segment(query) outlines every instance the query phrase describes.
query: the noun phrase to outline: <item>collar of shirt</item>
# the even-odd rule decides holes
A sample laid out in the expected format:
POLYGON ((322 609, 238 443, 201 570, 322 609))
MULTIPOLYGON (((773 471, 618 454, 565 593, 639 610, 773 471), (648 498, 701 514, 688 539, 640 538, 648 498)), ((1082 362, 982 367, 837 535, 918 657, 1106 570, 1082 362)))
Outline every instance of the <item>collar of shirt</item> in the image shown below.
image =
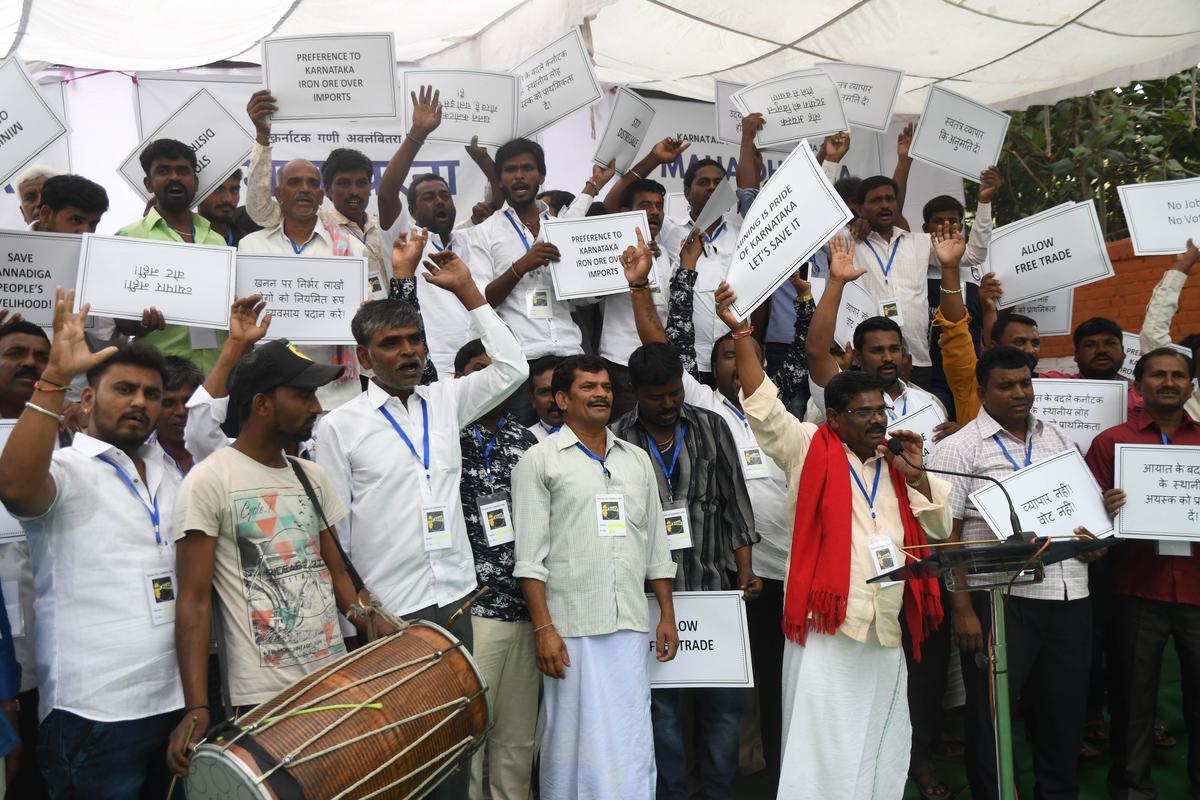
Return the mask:
MULTIPOLYGON (((183 241, 182 237, 177 230, 170 225, 161 215, 156 207, 151 209, 144 218, 144 224, 147 231, 158 229, 171 238, 183 241)), ((195 212, 191 212, 191 223, 194 229, 193 243, 200 243, 206 238, 206 234, 212 229, 208 220, 195 212)))
MULTIPOLYGON (((567 450, 581 442, 574 430, 564 422, 563 426, 549 438, 554 439, 554 446, 561 451, 567 450)), ((610 428, 605 429, 606 440, 605 459, 614 448, 622 449, 632 448, 633 446, 617 437, 610 428)))
MULTIPOLYGON (((391 394, 381 387, 372 379, 368 384, 367 391, 368 399, 372 408, 377 409, 382 408, 388 400, 395 399, 395 405, 403 409, 407 412, 411 410, 412 406, 406 404, 397 397, 391 394)), ((419 386, 415 388, 409 398, 422 397, 429 403, 428 389, 424 386, 419 386)))
MULTIPOLYGON (((332 237, 323 223, 319 219, 314 226, 313 233, 305 242, 296 242, 295 246, 303 248, 315 238, 321 239, 332 252, 334 245, 332 237)), ((291 248, 291 241, 284 230, 284 224, 282 220, 279 224, 267 230, 266 235, 280 245, 286 244, 291 248)))
POLYGON ((331 206, 326 213, 329 222, 349 229, 356 232, 361 231, 363 235, 360 239, 365 237, 373 232, 382 230, 378 222, 378 217, 373 214, 368 214, 365 228, 361 226, 344 215, 334 207, 331 206))
MULTIPOLYGON (((1156 432, 1159 431, 1158 424, 1147 414, 1137 416, 1127 423, 1136 431, 1143 432, 1148 430, 1153 427, 1156 432)), ((1195 431, 1200 430, 1200 426, 1185 410, 1180 428, 1189 431, 1195 431)))
MULTIPOLYGON (((997 421, 988 414, 985 408, 981 407, 979 412, 974 422, 978 436, 982 440, 990 438, 994 435, 1001 433, 1015 440, 1014 436, 1006 431, 997 421)), ((1027 435, 1032 436, 1037 436, 1041 434, 1044 423, 1034 415, 1030 413, 1027 435)))
MULTIPOLYGON (((890 255, 890 248, 897 242, 902 240, 911 235, 910 232, 898 227, 893 227, 891 239, 885 240, 879 233, 872 229, 868 234, 866 242, 871 242, 887 248, 890 255)), ((887 259, 884 258, 885 264, 887 259)))

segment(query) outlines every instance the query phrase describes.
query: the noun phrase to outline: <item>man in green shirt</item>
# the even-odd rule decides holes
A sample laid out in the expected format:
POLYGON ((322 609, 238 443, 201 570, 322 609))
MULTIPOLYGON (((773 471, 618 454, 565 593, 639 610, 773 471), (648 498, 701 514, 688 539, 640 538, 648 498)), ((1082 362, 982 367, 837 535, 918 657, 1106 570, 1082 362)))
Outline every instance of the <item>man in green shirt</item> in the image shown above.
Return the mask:
MULTIPOLYGON (((144 185, 154 198, 152 206, 143 218, 121 228, 116 235, 153 240, 225 246, 226 242, 223 236, 212 229, 208 220, 191 210, 198 187, 198 171, 195 153, 184 143, 169 138, 151 141, 143 150, 139 159, 145 174, 144 185)), ((206 374, 214 366, 225 338, 225 332, 191 328, 187 326, 163 323, 160 314, 155 309, 147 309, 142 321, 116 320, 116 327, 121 333, 139 337, 158 348, 165 355, 173 355, 190 359, 206 374)))

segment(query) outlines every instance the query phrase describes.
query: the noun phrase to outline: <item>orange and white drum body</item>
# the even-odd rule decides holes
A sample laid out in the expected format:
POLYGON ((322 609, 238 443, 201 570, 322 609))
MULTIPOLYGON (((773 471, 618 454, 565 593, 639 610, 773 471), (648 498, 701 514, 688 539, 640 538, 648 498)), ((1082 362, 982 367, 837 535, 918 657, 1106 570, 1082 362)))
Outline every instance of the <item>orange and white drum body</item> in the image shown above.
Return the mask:
POLYGON ((451 773, 462 756, 480 746, 491 723, 491 704, 487 688, 471 656, 451 634, 435 624, 417 621, 401 632, 360 648, 326 669, 317 671, 235 721, 239 730, 217 741, 200 743, 193 754, 186 784, 189 800, 243 799, 248 800, 361 800, 368 798, 421 798, 451 773))

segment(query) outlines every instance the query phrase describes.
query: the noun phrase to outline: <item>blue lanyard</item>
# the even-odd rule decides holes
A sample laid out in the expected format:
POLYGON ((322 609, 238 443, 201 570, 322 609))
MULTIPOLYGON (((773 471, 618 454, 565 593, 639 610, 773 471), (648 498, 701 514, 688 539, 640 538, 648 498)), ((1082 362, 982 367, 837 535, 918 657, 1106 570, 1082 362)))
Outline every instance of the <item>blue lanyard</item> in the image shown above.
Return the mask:
MULTIPOLYGON (((160 532, 160 516, 158 507, 157 498, 153 498, 153 506, 147 505, 131 479, 116 462, 100 455, 99 459, 113 468, 135 497, 146 510, 153 527, 156 542, 160 547, 163 543, 160 532)), ((146 489, 149 493, 149 485, 146 489)))
POLYGON ((903 404, 899 416, 895 415, 893 412, 894 406, 885 406, 889 420, 894 421, 907 414, 907 392, 905 392, 903 396, 903 404))
POLYGON ((498 420, 495 432, 485 444, 480 427, 476 424, 472 423, 472 430, 477 443, 483 452, 485 473, 490 484, 493 480, 493 476, 490 466, 490 458, 498 437, 499 432, 506 422, 506 417, 502 415, 498 420))
POLYGON ((516 232, 525 248, 526 252, 530 251, 531 246, 522 228, 514 219, 510 211, 505 210, 504 214, 516 232))
POLYGON ((164 453, 176 467, 179 472, 181 477, 186 477, 186 473, 180 464, 168 450, 159 442, 160 446, 164 453))
MULTIPOLYGON (((430 244, 439 252, 448 251, 452 252, 453 246, 453 240, 445 246, 439 245, 436 238, 430 238, 430 244)), ((526 245, 527 252, 529 248, 527 244, 526 245)), ((522 233, 522 239, 524 242, 524 237, 522 233)))
POLYGON ((874 256, 882 271, 886 282, 893 264, 896 253, 901 240, 898 234, 892 246, 889 258, 885 267, 880 255, 875 249, 869 240, 865 242, 874 256))
POLYGON ((714 245, 716 241, 724 231, 726 227, 725 221, 723 219, 720 224, 711 236, 704 232, 704 239, 707 245, 714 245))
POLYGON ((384 406, 380 406, 380 412, 389 422, 403 441, 418 460, 422 462, 425 471, 426 483, 430 483, 430 442, 427 406, 424 398, 420 397, 421 402, 423 426, 423 456, 418 454, 414 444, 393 417, 384 406))
MULTIPOLYGON (((225 239, 228 246, 234 246, 234 239, 232 229, 225 234, 225 239)), ((193 239, 194 241, 194 234, 193 239)))
POLYGON ((590 458, 598 462, 606 478, 611 477, 611 474, 606 465, 607 454, 602 458, 592 451, 581 442, 576 442, 576 446, 590 458))
POLYGON ((553 434, 557 432, 561 429, 561 426, 549 426, 540 420, 538 424, 539 424, 545 432, 549 435, 553 434))
POLYGON ((722 403, 732 411, 747 430, 749 428, 746 416, 735 406, 726 399, 722 403))
POLYGON ((1162 444, 1165 445, 1169 444, 1167 436, 1164 432, 1160 431, 1160 435, 1162 444))
MULTIPOLYGON (((1000 447, 1004 455, 1013 466, 1014 471, 1021 469, 1021 465, 1018 465, 1009 452, 997 432, 992 437, 1000 447)), ((1028 467, 1031 463, 1031 458, 1033 443, 1033 435, 1031 430, 1028 434, 1028 439, 1023 466, 1028 467)))
POLYGON ((290 243, 295 254, 302 254, 312 240, 312 238, 305 242, 304 245, 298 247, 292 238, 285 233, 285 237, 290 243))
POLYGON ((669 466, 664 460, 661 451, 651 436, 645 432, 647 448, 662 470, 669 491, 674 500, 674 484, 671 476, 675 473, 687 428, 686 421, 681 419, 669 466))
POLYGON ((882 459, 876 461, 876 470, 871 493, 868 495, 866 488, 853 466, 848 464, 849 471, 864 498, 868 503, 872 519, 876 521, 876 513, 874 509, 874 503, 878 490, 880 479, 882 463, 882 459))

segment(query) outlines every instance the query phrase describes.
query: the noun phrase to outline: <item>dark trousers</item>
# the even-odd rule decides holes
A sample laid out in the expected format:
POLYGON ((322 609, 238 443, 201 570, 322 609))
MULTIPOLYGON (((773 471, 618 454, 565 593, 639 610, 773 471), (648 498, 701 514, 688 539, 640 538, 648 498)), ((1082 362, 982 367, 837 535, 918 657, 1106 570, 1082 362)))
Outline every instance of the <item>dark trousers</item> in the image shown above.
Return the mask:
POLYGON ((782 668, 784 641, 781 624, 784 595, 784 581, 763 578, 763 590, 758 598, 746 605, 748 621, 750 646, 760 709, 760 731, 766 768, 774 789, 779 777, 781 764, 782 668))
MULTIPOLYGON (((1029 702, 1035 777, 1035 797, 1039 800, 1075 800, 1080 792, 1077 771, 1086 708, 1091 650, 1091 600, 1034 600, 1011 596, 1006 602, 1006 617, 1010 697, 1014 721, 1021 719, 1018 710, 1023 693, 1029 702)), ((975 653, 962 652, 962 671, 966 691, 965 728, 966 759, 972 799, 994 800, 998 797, 995 744, 990 709, 989 669, 985 659, 977 659, 975 653)), ((972 600, 987 640, 991 627, 989 595, 975 592, 972 600)))
MULTIPOLYGON (((111 722, 94 721, 56 708, 41 722, 38 759, 52 798, 59 800, 136 800, 140 797, 165 797, 171 779, 165 761, 168 737, 183 715, 181 710, 144 718, 111 722)), ((182 788, 177 784, 175 798, 183 798, 182 788)))
POLYGON ((1158 796, 1150 773, 1155 751, 1153 736, 1163 655, 1168 637, 1173 636, 1180 663, 1191 797, 1200 799, 1200 606, 1161 602, 1115 594, 1112 633, 1116 643, 1109 666, 1113 680, 1113 691, 1110 698, 1112 757, 1109 779, 1110 797, 1114 800, 1151 800, 1158 796))
POLYGON ((39 691, 35 688, 18 694, 20 706, 18 721, 18 730, 23 750, 23 755, 17 772, 7 787, 7 797, 38 800, 49 797, 48 791, 37 762, 39 716, 39 691))
POLYGON ((656 797, 660 800, 689 800, 686 741, 691 738, 691 726, 686 726, 680 716, 680 698, 686 691, 693 703, 693 723, 697 733, 697 769, 701 797, 705 800, 726 800, 731 797, 730 788, 738 766, 739 730, 743 695, 741 689, 719 688, 677 689, 653 689, 651 704, 657 774, 656 797))
MULTIPOLYGON (((460 616, 453 626, 448 625, 449 619, 467 597, 463 597, 459 602, 440 607, 431 606, 403 615, 406 620, 419 619, 434 623, 444 628, 461 641, 465 649, 469 652, 473 649, 473 631, 470 612, 460 616)), ((473 753, 469 752, 458 759, 457 769, 436 787, 427 797, 431 800, 462 800, 468 796, 470 784, 470 772, 473 753)))
POLYGON ((613 390, 613 404, 611 418, 614 422, 622 416, 635 408, 637 404, 636 397, 630 379, 629 367, 604 359, 608 371, 613 390))
POLYGON ((916 661, 913 654, 911 637, 903 613, 901 619, 903 644, 908 670, 908 693, 909 711, 912 729, 912 748, 910 760, 910 768, 929 759, 941 738, 946 679, 951 650, 951 622, 948 615, 944 617, 942 624, 922 641, 920 662, 916 661))

